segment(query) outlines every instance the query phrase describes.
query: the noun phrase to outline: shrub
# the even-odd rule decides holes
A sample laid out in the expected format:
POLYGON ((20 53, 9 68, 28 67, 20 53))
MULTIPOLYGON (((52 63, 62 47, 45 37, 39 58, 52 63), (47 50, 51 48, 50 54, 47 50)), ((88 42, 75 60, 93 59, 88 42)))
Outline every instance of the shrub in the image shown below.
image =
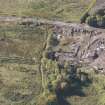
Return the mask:
POLYGON ((105 16, 95 15, 93 16, 88 17, 86 21, 88 25, 89 24, 91 26, 103 28, 105 28, 105 16))
POLYGON ((97 16, 97 23, 98 27, 103 27, 104 29, 105 25, 105 16, 97 16))
POLYGON ((81 20, 80 18, 81 23, 85 23, 87 18, 88 18, 89 14, 86 12, 81 18, 81 20))
POLYGON ((89 17, 88 17, 86 21, 88 25, 89 24, 91 26, 97 27, 97 20, 96 16, 91 16, 89 17))

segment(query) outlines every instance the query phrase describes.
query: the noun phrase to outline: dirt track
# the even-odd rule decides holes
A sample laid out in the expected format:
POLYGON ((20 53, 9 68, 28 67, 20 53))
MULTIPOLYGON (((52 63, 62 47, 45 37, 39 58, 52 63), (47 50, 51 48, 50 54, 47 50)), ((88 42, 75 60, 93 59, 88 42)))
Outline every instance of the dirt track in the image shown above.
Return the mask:
POLYGON ((99 29, 91 27, 90 26, 86 24, 72 23, 68 23, 60 21, 55 21, 44 19, 34 17, 30 18, 32 17, 18 17, 10 16, 4 17, 6 16, 0 16, 0 22, 19 22, 25 24, 30 24, 28 25, 32 24, 36 24, 36 23, 40 25, 41 24, 50 25, 54 26, 67 27, 81 28, 89 30, 98 30, 105 31, 103 29, 99 29))

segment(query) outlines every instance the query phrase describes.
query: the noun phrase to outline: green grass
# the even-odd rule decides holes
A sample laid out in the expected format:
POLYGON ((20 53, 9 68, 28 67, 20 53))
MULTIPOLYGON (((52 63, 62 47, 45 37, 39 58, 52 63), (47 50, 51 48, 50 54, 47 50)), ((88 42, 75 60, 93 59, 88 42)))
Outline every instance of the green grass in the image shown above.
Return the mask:
POLYGON ((0 46, 0 56, 9 57, 18 57, 33 58, 37 58, 41 56, 41 53, 43 49, 45 41, 46 41, 46 37, 45 28, 41 27, 29 28, 31 27, 25 27, 18 25, 14 25, 12 26, 1 26, 0 31, 0 40, 1 38, 0 43, 1 43, 0 46), (3 39, 5 40, 2 40, 3 39))
POLYGON ((0 15, 4 15, 8 16, 9 14, 9 16, 13 15, 18 16, 33 16, 45 18, 50 19, 54 19, 66 21, 79 21, 82 14, 86 11, 88 7, 90 7, 91 2, 95 1, 93 0, 94 1, 88 0, 44 0, 46 1, 42 0, 21 0, 23 1, 19 0, 9 0, 3 1, 5 0, 0 0, 0 15))
POLYGON ((84 13, 83 11, 83 15, 89 12, 92 8, 93 7, 94 7, 97 1, 98 0, 92 0, 91 3, 90 3, 85 11, 84 13))
POLYGON ((25 65, 19 64, 21 65, 15 64, 4 64, 0 65, 0 104, 3 105, 35 105, 37 98, 41 91, 41 82, 40 84, 41 80, 40 75, 38 69, 38 67, 34 65, 25 65))
POLYGON ((40 58, 42 54, 43 50, 44 44, 46 41, 46 32, 44 27, 42 26, 31 28, 28 26, 22 26, 18 24, 13 25, 15 24, 8 25, 0 24, 0 105, 35 105, 38 97, 41 92, 42 92, 41 79, 40 71, 39 70, 40 58), (34 62, 32 63, 31 61, 33 58, 34 62), (37 64, 36 62, 37 60, 37 64))

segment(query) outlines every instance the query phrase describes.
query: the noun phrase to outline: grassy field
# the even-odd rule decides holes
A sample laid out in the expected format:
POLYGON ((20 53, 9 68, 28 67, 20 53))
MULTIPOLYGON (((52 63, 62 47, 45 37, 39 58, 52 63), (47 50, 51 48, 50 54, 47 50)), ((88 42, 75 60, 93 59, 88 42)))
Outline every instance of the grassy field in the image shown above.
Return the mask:
POLYGON ((53 19, 54 21, 54 19, 66 21, 79 21, 81 16, 82 16, 83 12, 85 12, 90 6, 91 2, 95 1, 93 0, 21 0, 23 1, 19 0, 9 0, 3 1, 5 0, 0 0, 0 15, 7 15, 12 16, 10 15, 17 16, 35 16, 49 19, 53 19))
POLYGON ((5 63, 7 64, 0 64, 0 104, 3 105, 35 105, 37 100, 37 98, 41 91, 41 80, 40 75, 38 69, 38 67, 34 65, 29 65, 23 64, 25 65, 21 64, 17 64, 11 63, 13 64, 9 64, 5 63))
POLYGON ((42 89, 41 82, 41 77, 39 69, 40 62, 40 58, 42 54, 43 50, 44 44, 46 41, 46 32, 44 27, 43 29, 43 26, 34 27, 34 28, 28 26, 24 26, 17 24, 5 25, 7 24, 0 24, 0 105, 36 105, 37 98, 39 95, 42 89))
MULTIPOLYGON (((0 23, 0 105, 52 105, 43 103, 50 98, 48 94, 53 94, 48 92, 48 91, 48 87, 46 85, 46 91, 49 93, 46 95, 48 96, 41 99, 40 97, 43 96, 42 91, 42 82, 41 73, 39 68, 41 59, 40 59, 42 55, 46 41, 46 39, 49 41, 48 39, 47 30, 45 30, 49 27, 43 26, 36 26, 32 27, 18 24, 0 23), (39 103, 41 104, 37 104, 37 100, 39 103)), ((94 0, 40 0, 0 0, 0 16, 33 16, 50 19, 54 20, 73 21, 79 21, 81 16, 88 10, 92 7, 94 0)), ((105 76, 101 74, 97 74, 87 68, 82 68, 84 73, 85 72, 88 74, 90 82, 88 84, 87 80, 86 83, 81 84, 80 85, 78 81, 74 81, 74 84, 75 88, 73 91, 76 94, 72 94, 72 91, 71 91, 70 95, 66 96, 65 97, 65 98, 70 105, 105 105, 105 76)), ((51 84, 57 85, 56 84, 56 79, 60 79, 57 66, 58 63, 56 61, 52 61, 42 58, 43 62, 42 62, 44 70, 43 74, 45 78, 45 86, 47 83, 49 78, 51 84)), ((57 46, 62 48, 64 51, 68 51, 68 46, 57 46)), ((47 43, 49 47, 54 49, 54 47, 48 42, 49 43, 47 43)), ((64 72, 62 68, 63 74, 64 77, 65 75, 65 70, 64 72)), ((55 50, 58 49, 57 47, 55 50)))
POLYGON ((44 28, 40 26, 41 27, 37 27, 31 28, 26 26, 26 27, 18 25, 14 25, 12 26, 1 26, 0 29, 0 56, 11 57, 17 57, 32 58, 36 58, 40 57, 41 53, 43 49, 46 38, 45 28, 44 28))

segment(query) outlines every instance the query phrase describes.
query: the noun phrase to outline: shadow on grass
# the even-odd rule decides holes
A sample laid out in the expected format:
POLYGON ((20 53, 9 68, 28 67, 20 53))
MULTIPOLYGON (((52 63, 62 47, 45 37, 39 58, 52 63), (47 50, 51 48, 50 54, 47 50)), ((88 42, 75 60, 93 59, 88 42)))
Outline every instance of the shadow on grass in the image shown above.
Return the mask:
POLYGON ((66 99, 67 97, 76 96, 85 97, 86 96, 83 90, 84 87, 87 87, 93 82, 87 78, 85 81, 83 81, 79 78, 76 77, 71 79, 70 85, 67 90, 61 91, 63 90, 56 90, 57 99, 59 104, 60 105, 71 105, 66 99))

